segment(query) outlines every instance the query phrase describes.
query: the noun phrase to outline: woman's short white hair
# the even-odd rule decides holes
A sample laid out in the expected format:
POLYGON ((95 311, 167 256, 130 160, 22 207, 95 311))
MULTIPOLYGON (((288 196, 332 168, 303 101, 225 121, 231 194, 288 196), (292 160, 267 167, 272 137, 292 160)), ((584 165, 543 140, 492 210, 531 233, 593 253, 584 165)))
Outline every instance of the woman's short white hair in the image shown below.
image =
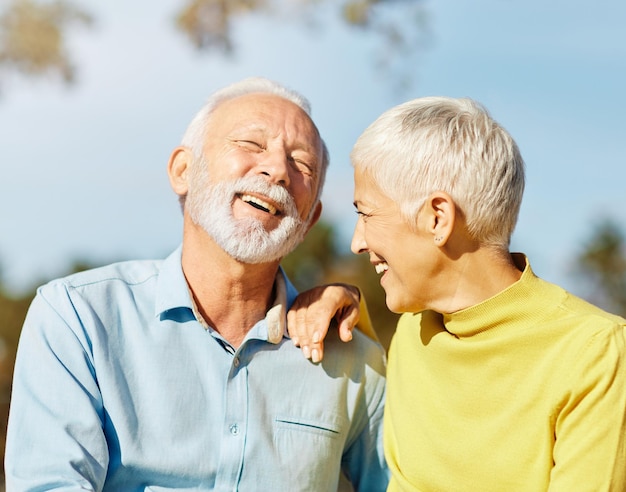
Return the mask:
POLYGON ((418 214, 430 194, 437 191, 444 191, 450 195, 465 219, 470 236, 485 245, 508 249, 520 209, 524 187, 524 163, 516 143, 504 128, 499 125, 479 103, 467 98, 426 97, 413 100, 388 110, 367 128, 354 145, 351 155, 352 165, 375 181, 383 193, 397 202, 404 218, 409 224, 416 224, 418 214))
MULTIPOLYGON (((262 77, 250 77, 229 85, 213 93, 207 100, 204 105, 195 116, 187 128, 182 138, 181 145, 192 149, 196 163, 202 162, 204 145, 207 137, 207 126, 212 114, 221 103, 234 99, 241 96, 256 93, 276 95, 293 103, 299 107, 311 118, 311 107, 309 102, 303 95, 276 82, 262 77)), ((319 180, 315 204, 320 199, 329 161, 329 154, 325 142, 320 136, 322 147, 322 160, 319 171, 319 180)))

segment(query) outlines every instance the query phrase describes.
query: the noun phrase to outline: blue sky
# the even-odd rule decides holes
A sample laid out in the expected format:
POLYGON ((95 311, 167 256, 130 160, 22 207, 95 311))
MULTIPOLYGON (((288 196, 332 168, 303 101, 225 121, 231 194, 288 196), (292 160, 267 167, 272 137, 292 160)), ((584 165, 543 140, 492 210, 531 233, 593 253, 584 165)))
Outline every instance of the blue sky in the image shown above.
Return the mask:
POLYGON ((139 2, 80 0, 99 20, 93 30, 75 29, 69 47, 78 69, 78 84, 68 91, 58 83, 12 79, 4 84, 0 108, 0 261, 3 279, 18 290, 65 272, 75 258, 100 263, 121 259, 163 257, 178 245, 181 235, 181 219, 177 201, 166 180, 165 165, 190 119, 211 91, 246 76, 261 75, 278 80, 304 93, 312 101, 313 115, 329 147, 332 161, 324 194, 325 219, 334 223, 347 250, 355 218, 352 208, 352 173, 348 157, 352 144, 365 127, 384 110, 407 99, 428 95, 469 96, 482 102, 517 141, 527 164, 527 188, 512 249, 527 253, 537 274, 579 293, 582 287, 568 272, 581 245, 601 218, 611 217, 626 230, 626 90, 626 3, 622 0, 573 1, 545 0, 434 0, 425 2, 431 35, 427 47, 401 62, 402 69, 411 75, 412 85, 404 92, 398 92, 371 62, 377 53, 374 39, 348 29, 332 16, 322 16, 328 27, 314 31, 293 19, 257 16, 244 19, 235 26, 236 53, 233 58, 195 53, 171 24, 179 0, 139 2))

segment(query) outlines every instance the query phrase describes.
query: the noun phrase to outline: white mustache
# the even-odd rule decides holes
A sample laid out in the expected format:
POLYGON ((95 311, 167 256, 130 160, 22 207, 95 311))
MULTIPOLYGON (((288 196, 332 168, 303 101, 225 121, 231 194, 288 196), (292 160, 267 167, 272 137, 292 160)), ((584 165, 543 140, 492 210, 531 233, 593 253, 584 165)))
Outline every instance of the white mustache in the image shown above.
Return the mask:
POLYGON ((299 218, 298 213, 294 199, 284 187, 275 184, 269 183, 263 178, 259 176, 250 176, 240 178, 228 183, 228 191, 232 192, 232 196, 253 192, 269 198, 276 203, 284 216, 295 218, 299 218))

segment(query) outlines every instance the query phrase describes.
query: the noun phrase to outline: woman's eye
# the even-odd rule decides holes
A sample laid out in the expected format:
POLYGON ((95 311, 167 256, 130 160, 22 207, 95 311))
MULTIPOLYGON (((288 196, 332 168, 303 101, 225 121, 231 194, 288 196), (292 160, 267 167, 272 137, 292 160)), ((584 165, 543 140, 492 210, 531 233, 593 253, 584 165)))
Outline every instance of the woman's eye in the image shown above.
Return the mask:
POLYGON ((370 216, 370 215, 361 211, 357 210, 355 211, 358 216, 358 218, 362 218, 365 222, 370 216))

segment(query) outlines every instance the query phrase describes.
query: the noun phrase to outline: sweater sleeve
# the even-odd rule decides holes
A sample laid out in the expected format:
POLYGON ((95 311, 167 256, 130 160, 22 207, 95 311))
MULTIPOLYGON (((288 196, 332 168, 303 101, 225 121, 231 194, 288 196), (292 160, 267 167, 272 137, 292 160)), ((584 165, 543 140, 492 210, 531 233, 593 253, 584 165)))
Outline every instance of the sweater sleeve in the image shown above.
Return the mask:
POLYGON ((375 341, 380 343, 370 318, 369 313, 363 292, 359 288, 360 298, 360 303, 359 307, 360 313, 360 318, 357 327, 361 332, 371 339, 375 341))
POLYGON ((555 417, 554 465, 550 480, 549 491, 626 491, 626 355, 624 326, 617 324, 613 330, 599 330, 581 350, 572 368, 570 389, 567 393, 560 411, 555 417))

